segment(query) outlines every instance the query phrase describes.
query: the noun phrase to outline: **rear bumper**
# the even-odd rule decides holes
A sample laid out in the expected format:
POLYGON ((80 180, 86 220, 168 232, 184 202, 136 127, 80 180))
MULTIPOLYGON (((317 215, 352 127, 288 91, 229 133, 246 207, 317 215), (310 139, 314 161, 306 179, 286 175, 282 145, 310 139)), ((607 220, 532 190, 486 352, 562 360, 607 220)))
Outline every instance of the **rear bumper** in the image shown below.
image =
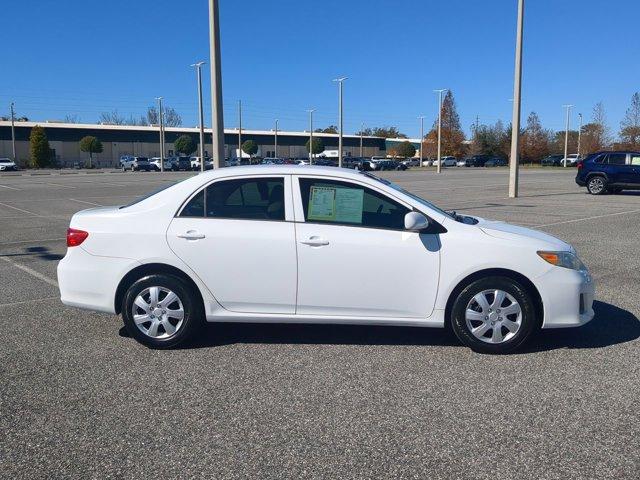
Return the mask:
POLYGON ((115 307, 114 303, 117 286, 128 271, 138 265, 136 261, 129 259, 97 256, 89 254, 81 247, 68 248, 66 256, 58 263, 57 273, 61 300, 63 304, 80 308, 109 313, 115 313, 115 307))
POLYGON ((544 307, 544 316, 542 328, 554 328, 575 327, 583 325, 593 319, 594 315, 593 304, 595 293, 595 285, 589 273, 555 267, 547 273, 536 279, 536 285, 541 295, 544 307))
POLYGON ((586 181, 578 177, 576 177, 575 180, 576 184, 582 187, 586 186, 586 181))

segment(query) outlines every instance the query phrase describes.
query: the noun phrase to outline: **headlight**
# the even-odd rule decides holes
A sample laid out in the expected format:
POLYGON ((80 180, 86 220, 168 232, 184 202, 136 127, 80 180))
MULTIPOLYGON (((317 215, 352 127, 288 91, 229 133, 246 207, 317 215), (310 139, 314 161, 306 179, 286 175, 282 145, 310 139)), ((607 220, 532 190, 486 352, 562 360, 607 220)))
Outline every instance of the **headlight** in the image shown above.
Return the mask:
POLYGON ((581 261, 574 253, 567 251, 538 251, 537 254, 545 261, 553 265, 561 267, 581 271, 586 271, 587 269, 585 265, 581 261))

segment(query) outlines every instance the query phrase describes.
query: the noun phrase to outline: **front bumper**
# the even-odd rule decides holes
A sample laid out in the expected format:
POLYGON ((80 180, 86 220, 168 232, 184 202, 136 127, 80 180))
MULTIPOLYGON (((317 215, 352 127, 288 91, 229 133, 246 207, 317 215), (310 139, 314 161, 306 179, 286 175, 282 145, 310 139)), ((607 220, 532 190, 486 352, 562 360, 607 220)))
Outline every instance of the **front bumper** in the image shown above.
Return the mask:
POLYGON ((557 267, 553 267, 546 273, 536 279, 535 283, 540 293, 544 307, 544 316, 542 328, 558 328, 582 326, 594 318, 593 302, 595 295, 595 284, 589 273, 557 267))
POLYGON ((135 260, 111 257, 93 256, 80 246, 68 248, 65 257, 58 263, 57 274, 62 304, 102 312, 115 313, 115 306, 114 302, 117 286, 125 275, 139 264, 135 260))

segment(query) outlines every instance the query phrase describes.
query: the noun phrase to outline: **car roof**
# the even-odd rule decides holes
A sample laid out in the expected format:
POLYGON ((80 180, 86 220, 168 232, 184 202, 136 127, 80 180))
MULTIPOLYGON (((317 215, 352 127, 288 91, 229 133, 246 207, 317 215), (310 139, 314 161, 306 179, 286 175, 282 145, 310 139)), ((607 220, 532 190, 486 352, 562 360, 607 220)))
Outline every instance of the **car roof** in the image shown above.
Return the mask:
POLYGON ((362 178, 362 174, 353 170, 329 166, 322 166, 308 165, 304 166, 298 165, 277 165, 262 164, 258 165, 230 167, 221 168, 208 171, 201 174, 209 177, 220 178, 241 175, 259 175, 272 174, 277 175, 302 174, 325 175, 338 176, 355 179, 362 178))

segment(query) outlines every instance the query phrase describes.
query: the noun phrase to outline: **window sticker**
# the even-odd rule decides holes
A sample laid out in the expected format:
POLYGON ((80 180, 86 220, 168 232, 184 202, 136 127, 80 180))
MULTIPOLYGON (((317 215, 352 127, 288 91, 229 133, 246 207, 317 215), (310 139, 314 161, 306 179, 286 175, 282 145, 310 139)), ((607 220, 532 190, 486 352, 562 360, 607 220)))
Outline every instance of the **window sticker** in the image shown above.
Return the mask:
POLYGON ((336 188, 336 212, 335 221, 345 223, 351 223, 362 224, 364 193, 364 189, 342 188, 336 188))
POLYGON ((308 217, 309 220, 322 220, 326 221, 335 219, 335 213, 336 204, 335 200, 336 194, 336 189, 328 187, 317 187, 311 187, 311 193, 309 202, 308 217))

